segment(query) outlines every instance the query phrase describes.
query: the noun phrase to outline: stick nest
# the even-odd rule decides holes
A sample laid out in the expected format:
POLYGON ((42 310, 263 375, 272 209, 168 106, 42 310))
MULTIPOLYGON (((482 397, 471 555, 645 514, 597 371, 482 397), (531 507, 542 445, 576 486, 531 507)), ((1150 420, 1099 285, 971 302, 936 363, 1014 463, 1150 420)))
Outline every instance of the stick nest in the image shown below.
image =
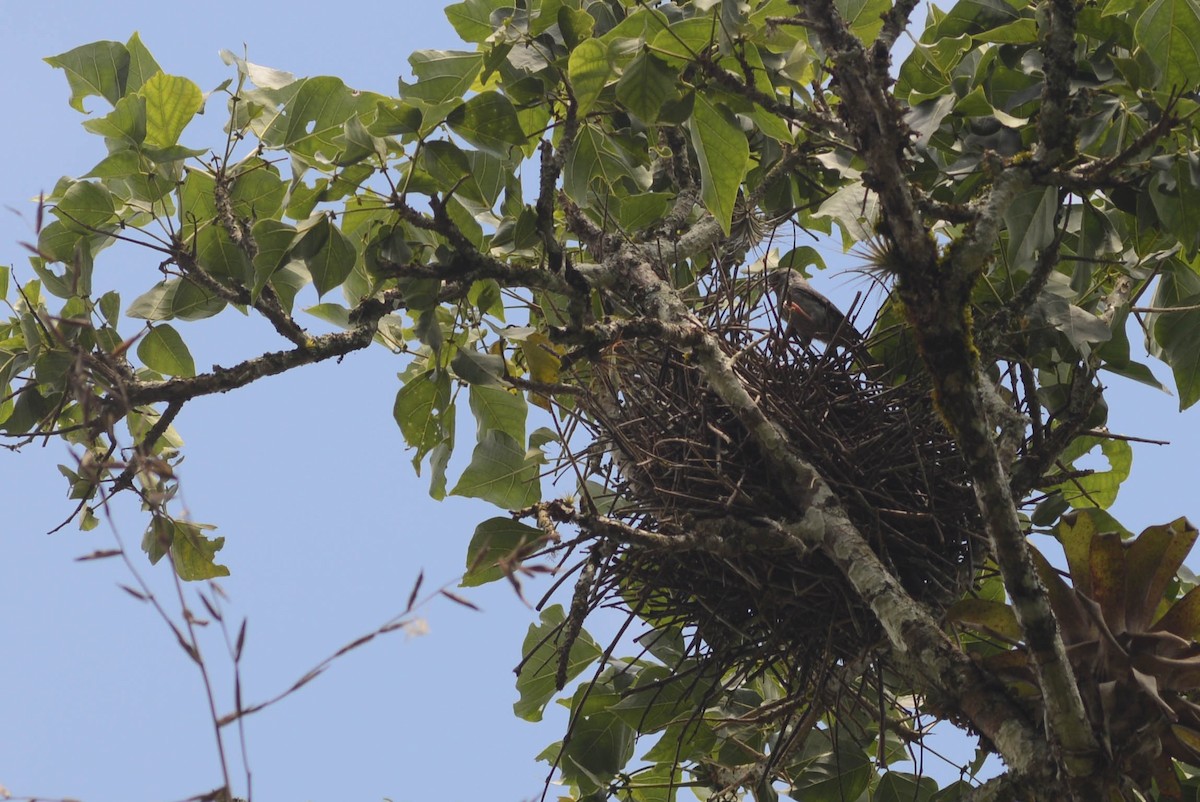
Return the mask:
MULTIPOLYGON (((768 668, 810 684, 837 661, 855 659, 880 638, 879 626, 838 569, 818 551, 804 555, 770 534, 806 512, 789 504, 780 476, 770 468, 746 428, 710 388, 689 356, 659 340, 643 338, 615 345, 600 362, 580 409, 608 451, 609 516, 658 537, 625 539, 607 549, 596 583, 608 603, 616 599, 653 625, 681 627, 694 634, 693 647, 723 667, 757 671, 768 668)), ((955 445, 933 411, 927 388, 915 380, 896 387, 869 379, 850 353, 785 342, 770 321, 745 321, 749 314, 712 315, 711 325, 749 392, 803 458, 815 466, 831 485, 854 523, 914 598, 941 610, 969 587, 986 546, 974 496, 955 445)))

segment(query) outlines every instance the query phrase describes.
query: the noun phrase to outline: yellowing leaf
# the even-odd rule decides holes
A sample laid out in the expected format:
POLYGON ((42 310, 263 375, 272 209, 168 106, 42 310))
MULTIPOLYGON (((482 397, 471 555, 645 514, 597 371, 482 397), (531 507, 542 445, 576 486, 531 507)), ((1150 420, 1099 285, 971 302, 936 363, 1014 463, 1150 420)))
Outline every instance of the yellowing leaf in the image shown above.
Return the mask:
POLYGON ((203 105, 202 91, 189 79, 158 72, 146 81, 140 93, 146 100, 146 144, 156 147, 167 147, 176 144, 182 131, 203 105))

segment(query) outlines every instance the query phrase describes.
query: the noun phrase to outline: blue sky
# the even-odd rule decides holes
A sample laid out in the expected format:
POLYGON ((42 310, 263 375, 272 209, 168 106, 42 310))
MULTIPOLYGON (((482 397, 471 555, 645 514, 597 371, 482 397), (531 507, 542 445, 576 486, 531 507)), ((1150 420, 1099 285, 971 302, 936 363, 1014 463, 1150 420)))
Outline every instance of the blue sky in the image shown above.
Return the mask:
MULTIPOLYGON (((390 412, 401 362, 380 349, 189 406, 176 423, 189 448, 181 473, 184 500, 195 519, 219 524, 233 576, 223 581, 231 618, 249 618, 242 677, 248 701, 273 696, 338 647, 400 613, 420 569, 429 588, 458 580, 473 525, 498 511, 460 498, 434 503, 414 473, 390 412)), ((200 677, 150 610, 117 588, 132 581, 118 560, 78 564, 73 558, 114 544, 110 527, 46 535, 71 509, 55 464, 71 461, 64 444, 0 453, 0 583, 7 601, 0 609, 0 783, 15 795, 78 798, 91 802, 181 799, 221 783, 200 677)), ((247 721, 256 798, 293 800, 487 798, 517 800, 539 796, 546 769, 532 760, 561 730, 522 723, 512 715, 513 673, 531 612, 500 584, 467 594, 481 614, 439 600, 422 611, 430 632, 421 638, 394 635, 351 655, 286 702, 247 721)), ((79 127, 85 118, 68 107, 66 79, 40 59, 98 39, 127 40, 136 29, 167 72, 188 76, 207 91, 234 73, 217 56, 223 48, 301 75, 336 74, 354 87, 393 94, 412 49, 458 45, 438 5, 418 2, 361 3, 339 8, 313 2, 212 2, 204 4, 56 2, 6 5, 0 101, 9 112, 0 140, 10 156, 0 203, 22 213, 0 212, 0 262, 30 274, 18 242, 32 240, 33 198, 63 174, 80 175, 103 157, 103 142, 79 127)), ((187 334, 200 367, 253 355, 253 349, 279 348, 266 326, 231 313, 187 334)), ((130 251, 99 261, 97 281, 144 288, 155 282, 157 259, 130 251)), ((223 102, 216 99, 184 139, 194 146, 218 146, 223 102)), ((136 553, 144 519, 126 505, 115 516, 119 534, 136 553)), ((140 559, 139 566, 165 600, 172 599, 165 564, 153 569, 140 559)), ((207 638, 208 657, 228 690, 228 665, 216 637, 207 638)), ((103 115, 106 104, 93 97, 86 107, 103 115)))
MULTIPOLYGON (((234 572, 223 582, 230 620, 249 619, 242 680, 248 702, 273 696, 338 647, 402 611, 417 572, 425 571, 427 588, 458 580, 471 530, 495 509, 461 499, 433 502, 413 470, 391 415, 399 359, 378 350, 260 382, 240 392, 190 403, 175 424, 188 443, 181 475, 184 500, 195 520, 217 523, 227 539, 221 558, 234 572)), ((6 601, 0 608, 0 783, 16 796, 73 797, 90 802, 146 802, 185 798, 221 783, 200 677, 151 610, 117 588, 132 581, 119 561, 77 563, 74 558, 114 544, 112 527, 45 535, 73 509, 54 465, 71 460, 64 445, 54 442, 0 455, 0 582, 6 601)), ((349 656, 293 697, 247 721, 255 796, 263 800, 531 799, 539 796, 547 768, 532 758, 562 732, 561 715, 535 727, 513 717, 513 669, 532 613, 501 583, 466 593, 482 613, 437 600, 421 611, 430 631, 422 637, 391 636, 349 656)), ((248 49, 249 60, 304 75, 335 74, 357 88, 394 94, 398 75, 411 79, 405 56, 414 49, 460 47, 438 4, 407 1, 336 6, 315 2, 103 3, 72 1, 6 5, 0 143, 8 157, 0 194, 0 218, 0 262, 30 275, 19 241, 32 240, 33 198, 63 174, 80 175, 101 159, 104 144, 79 126, 85 118, 68 107, 66 80, 40 59, 97 39, 126 40, 136 29, 167 72, 188 76, 207 91, 231 75, 217 51, 248 49)), ((1173 397, 1114 379, 1112 428, 1128 434, 1174 440, 1172 447, 1136 446, 1134 472, 1114 512, 1132 530, 1198 511, 1192 456, 1200 444, 1194 412, 1180 417, 1173 397)), ((279 346, 263 322, 226 313, 213 324, 185 330, 199 367, 279 346)), ((119 251, 99 258, 96 283, 146 288, 156 280, 157 260, 146 254, 119 251)), ((218 147, 223 104, 214 99, 204 120, 183 136, 187 145, 218 147)), ((115 528, 136 556, 144 519, 126 505, 115 510, 115 528)), ((228 691, 228 662, 211 632, 204 643, 222 691, 228 691)), ((153 569, 141 559, 137 567, 165 599, 173 592, 163 564, 153 569)), ((823 287, 852 296, 857 284, 835 277, 823 287)), ((87 108, 104 113, 104 102, 92 97, 87 108)))

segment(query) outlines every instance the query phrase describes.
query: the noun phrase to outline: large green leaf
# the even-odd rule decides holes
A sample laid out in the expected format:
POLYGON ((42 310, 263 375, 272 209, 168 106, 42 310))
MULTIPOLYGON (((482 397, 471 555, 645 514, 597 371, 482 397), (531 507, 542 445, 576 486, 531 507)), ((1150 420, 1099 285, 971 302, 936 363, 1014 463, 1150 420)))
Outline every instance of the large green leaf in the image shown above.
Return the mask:
POLYGON ((461 99, 473 85, 483 64, 483 55, 477 52, 433 50, 418 50, 409 57, 409 62, 418 80, 412 85, 400 80, 400 94, 404 99, 419 100, 431 104, 438 104, 461 99))
POLYGON ((174 328, 167 324, 161 324, 151 328, 138 344, 137 354, 145 365, 156 372, 171 376, 191 377, 196 373, 194 360, 182 338, 174 328))
POLYGON ((467 550, 467 571, 460 585, 473 588, 505 577, 504 562, 523 555, 523 550, 531 544, 540 542, 546 535, 543 531, 514 520, 510 517, 495 517, 478 524, 467 550))
POLYGON ((602 91, 612 73, 612 67, 608 58, 608 48, 597 39, 587 39, 582 42, 571 53, 568 62, 568 78, 578 106, 578 115, 584 115, 589 112, 602 91))
POLYGON ((630 181, 643 186, 648 180, 647 170, 633 163, 617 143, 606 133, 597 127, 586 124, 580 127, 574 147, 568 155, 564 167, 564 189, 573 200, 582 206, 586 205, 589 188, 593 179, 601 178, 609 189, 620 187, 630 181))
POLYGON ((261 159, 254 159, 243 166, 232 183, 229 195, 235 214, 245 219, 260 220, 279 216, 281 206, 286 190, 286 186, 274 166, 261 159))
POLYGON ((503 431, 485 431, 478 441, 469 464, 450 494, 478 498, 507 509, 523 508, 539 500, 541 496, 539 477, 540 455, 529 455, 517 440, 503 431))
POLYGON ((659 113, 667 103, 679 99, 679 71, 671 67, 648 51, 644 51, 627 66, 616 87, 617 99, 644 122, 651 123, 657 121, 659 113))
POLYGON ((417 450, 415 464, 419 465, 421 459, 445 438, 447 419, 446 411, 450 405, 450 380, 447 373, 430 370, 409 378, 397 393, 393 410, 393 415, 408 445, 417 450))
POLYGON ((523 396, 502 386, 487 386, 479 384, 473 384, 470 389, 470 407, 477 421, 479 432, 494 431, 504 432, 518 442, 524 442, 528 405, 523 396))
POLYGON ((253 259, 253 271, 254 275, 251 290, 252 299, 256 300, 263 289, 278 270, 283 267, 290 255, 291 246, 297 234, 294 227, 273 219, 264 219, 254 224, 251 230, 251 234, 257 246, 257 252, 253 259))
POLYGON ((1200 244, 1200 189, 1195 178, 1200 169, 1200 157, 1194 153, 1181 157, 1161 157, 1151 161, 1159 169, 1151 177, 1148 194, 1158 218, 1158 223, 1179 239, 1187 255, 1193 255, 1200 244))
POLYGON ((286 148, 293 156, 302 156, 314 160, 333 161, 345 147, 342 141, 346 121, 355 115, 371 113, 381 97, 371 93, 352 90, 338 78, 323 76, 303 80, 291 100, 284 104, 283 111, 262 134, 263 142, 269 146, 286 148))
POLYGON ((1108 469, 1094 468, 1090 474, 1076 478, 1062 490, 1064 495, 1076 509, 1096 507, 1104 511, 1115 502, 1120 486, 1129 477, 1133 455, 1129 442, 1105 438, 1079 437, 1064 451, 1060 458, 1064 464, 1071 464, 1099 446, 1100 454, 1108 461, 1108 469))
MULTIPOLYGON (((517 680, 517 688, 521 697, 514 705, 514 711, 517 716, 528 721, 540 721, 545 707, 556 691, 556 676, 558 672, 560 641, 565 614, 561 605, 551 605, 542 611, 540 624, 530 626, 522 647, 522 662, 517 680)), ((581 630, 571 645, 564 678, 569 682, 601 656, 603 650, 586 631, 581 630)))
POLYGON ((127 72, 126 87, 127 92, 138 92, 145 83, 154 75, 161 72, 161 68, 142 41, 138 33, 134 32, 125 46, 129 56, 129 63, 127 72))
POLYGON ((689 122, 692 142, 697 154, 701 176, 701 194, 705 205, 717 220, 726 234, 730 231, 733 211, 740 185, 745 176, 750 160, 749 146, 745 135, 724 110, 714 104, 709 96, 697 94, 692 118, 689 122))
POLYGON ((1154 325, 1154 337, 1162 350, 1163 358, 1170 367, 1175 377, 1175 387, 1180 395, 1180 409, 1187 409, 1200 399, 1200 311, 1195 311, 1200 304, 1200 295, 1190 295, 1177 302, 1183 309, 1177 312, 1170 312, 1158 316, 1154 325))
POLYGON ((617 716, 610 713, 599 713, 591 715, 577 716, 572 720, 571 737, 566 743, 562 752, 559 765, 564 781, 580 788, 585 795, 590 795, 608 787, 617 775, 633 757, 636 732, 617 716))
POLYGON ((1031 271, 1035 254, 1050 243, 1054 236, 1054 223, 1058 205, 1057 190, 1053 187, 1032 189, 1017 196, 1004 210, 1004 218, 1008 233, 1008 258, 1013 270, 1031 271))
POLYGON ((791 796, 796 799, 802 799, 806 802, 843 802, 848 799, 857 799, 866 791, 873 773, 873 767, 864 750, 845 747, 823 752, 807 764, 804 771, 797 778, 791 796))
POLYGON ((121 148, 140 149, 147 135, 147 102, 145 97, 138 95, 131 95, 120 99, 108 115, 83 122, 84 128, 90 132, 105 137, 110 151, 117 151, 121 148))
POLYGON ((892 7, 890 0, 836 0, 837 7, 842 16, 850 25, 851 31, 863 41, 869 43, 875 38, 882 26, 882 15, 892 7))
POLYGON ((358 255, 353 241, 344 235, 327 215, 321 214, 308 223, 307 228, 301 227, 296 243, 292 247, 292 257, 303 260, 310 274, 319 296, 342 284, 353 269, 358 255))
POLYGON ((927 776, 919 776, 903 772, 887 771, 881 776, 872 796, 872 802, 929 802, 938 790, 937 781, 927 776))
POLYGON ((498 92, 488 91, 477 94, 452 111, 445 120, 453 131, 475 146, 507 159, 512 149, 523 146, 527 138, 521 126, 514 108, 508 98, 498 92))
POLYGON ((1200 83, 1200 3, 1195 0, 1157 0, 1145 10, 1134 27, 1135 40, 1143 52, 1153 61, 1163 75, 1158 86, 1167 91, 1188 92, 1200 83))
POLYGON ((1154 316, 1153 329, 1154 342, 1161 357, 1171 368, 1179 398, 1180 410, 1187 409, 1200 399, 1200 309, 1200 294, 1187 292, 1197 281, 1186 272, 1186 266, 1165 273, 1154 299, 1155 308, 1170 310, 1154 316))
POLYGON ((130 65, 130 53, 120 42, 99 41, 44 59, 52 67, 64 69, 71 91, 70 106, 78 111, 84 112, 83 100, 92 95, 102 96, 114 106, 125 93, 130 65))
POLYGON ((220 312, 225 307, 225 302, 189 280, 183 278, 173 277, 159 283, 131 303, 126 313, 130 317, 154 321, 176 318, 187 320, 196 320, 210 317, 220 312))
POLYGON ((512 7, 513 0, 466 0, 446 6, 444 13, 460 37, 466 42, 483 43, 496 29, 491 20, 493 12, 512 7))
POLYGON ((71 185, 64 196, 54 208, 53 213, 67 226, 73 230, 90 232, 100 229, 113 222, 115 215, 115 203, 112 195, 100 182, 78 181, 71 185))
POLYGON ((208 273, 233 285, 243 285, 251 283, 253 272, 249 259, 245 251, 232 241, 228 233, 214 224, 199 231, 196 240, 196 253, 198 262, 208 273))

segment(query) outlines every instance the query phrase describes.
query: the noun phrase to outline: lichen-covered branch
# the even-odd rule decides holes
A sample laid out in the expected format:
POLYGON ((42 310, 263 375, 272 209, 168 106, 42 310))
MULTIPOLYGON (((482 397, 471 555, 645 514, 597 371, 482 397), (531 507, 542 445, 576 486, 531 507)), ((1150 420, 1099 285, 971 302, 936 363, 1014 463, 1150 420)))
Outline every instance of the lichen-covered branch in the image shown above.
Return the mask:
MULTIPOLYGON (((907 130, 900 110, 859 40, 852 34, 831 0, 805 0, 801 6, 820 36, 832 62, 846 116, 867 167, 863 182, 878 194, 884 217, 879 226, 898 256, 897 287, 934 384, 935 402, 953 433, 969 468, 985 523, 1034 660, 1047 707, 1047 721, 1052 739, 1060 745, 1065 768, 1072 778, 1087 778, 1094 769, 1099 752, 1044 589, 1037 579, 1005 471, 1002 467, 979 383, 979 356, 975 349, 970 312, 970 292, 983 268, 991 261, 1007 204, 1032 180, 1025 166, 1010 167, 998 176, 969 231, 940 258, 933 237, 923 220, 906 171, 907 130)), ((1058 98, 1058 88, 1050 88, 1051 98, 1058 98)))

